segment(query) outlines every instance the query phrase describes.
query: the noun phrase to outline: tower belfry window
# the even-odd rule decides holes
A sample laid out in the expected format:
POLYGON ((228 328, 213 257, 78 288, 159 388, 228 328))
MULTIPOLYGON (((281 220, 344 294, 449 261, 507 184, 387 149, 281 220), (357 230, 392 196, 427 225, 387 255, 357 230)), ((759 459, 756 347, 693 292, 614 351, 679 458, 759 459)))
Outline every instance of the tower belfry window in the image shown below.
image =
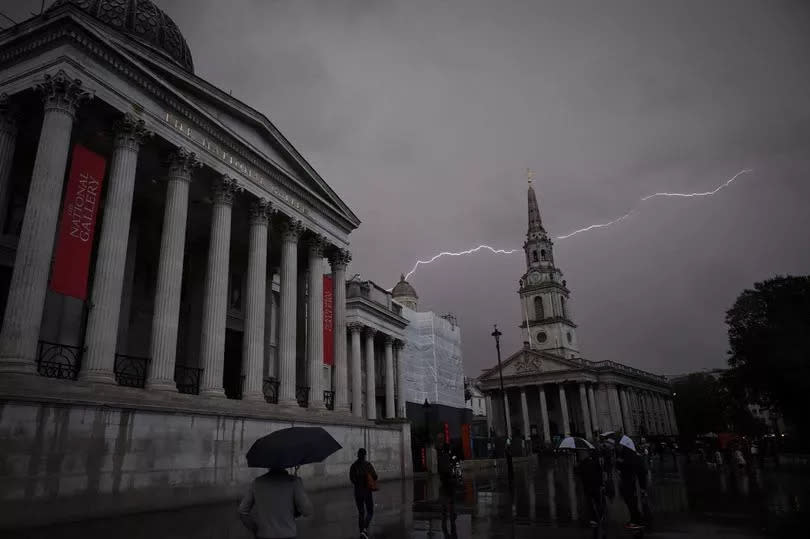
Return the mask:
MULTIPOLYGON (((541 250, 541 259, 544 261, 548 260, 547 259, 546 251, 545 250, 541 250)), ((535 260, 536 258, 536 252, 535 254, 535 260)))
POLYGON ((538 255, 536 250, 533 250, 532 253, 534 262, 538 262, 538 255))
POLYGON ((534 302, 535 320, 541 320, 545 318, 542 297, 538 296, 534 296, 534 302))

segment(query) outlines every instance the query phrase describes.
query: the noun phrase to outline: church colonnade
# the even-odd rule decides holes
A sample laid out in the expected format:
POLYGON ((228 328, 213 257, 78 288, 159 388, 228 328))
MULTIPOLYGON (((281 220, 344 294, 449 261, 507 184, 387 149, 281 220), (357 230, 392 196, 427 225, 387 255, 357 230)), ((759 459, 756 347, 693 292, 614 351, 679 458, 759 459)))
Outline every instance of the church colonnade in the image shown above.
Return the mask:
MULTIPOLYGON (((352 404, 356 416, 360 414, 358 384, 363 367, 358 359, 359 347, 352 346, 351 362, 347 356, 347 330, 354 345, 363 328, 346 328, 346 268, 351 260, 350 252, 329 242, 294 215, 288 215, 261 196, 245 194, 237 178, 215 171, 210 194, 210 234, 202 293, 198 367, 192 385, 180 384, 177 359, 186 244, 189 218, 190 188, 203 165, 194 151, 175 145, 164 171, 165 199, 156 270, 149 350, 142 385, 147 391, 179 391, 213 397, 225 397, 223 369, 225 364, 230 248, 236 195, 249 197, 249 225, 241 361, 241 399, 348 412, 352 404), (296 363, 301 353, 299 324, 322 328, 324 257, 330 261, 333 289, 334 359, 332 391, 323 389, 323 330, 306 331, 305 375, 296 363), (279 267, 269 265, 270 229, 278 225, 281 242, 279 267), (299 280, 303 269, 308 271, 305 319, 301 319, 299 280), (278 306, 271 287, 278 276, 278 306), (298 267, 303 258, 308 268, 298 267), (277 316, 277 327, 269 324, 277 316)), ((45 77, 36 88, 42 98, 44 114, 9 287, 0 341, 0 373, 44 374, 39 367, 40 331, 44 312, 65 179, 77 110, 93 98, 80 81, 61 72, 45 77)), ((130 113, 119 114, 112 131, 112 151, 109 160, 103 207, 95 222, 98 235, 81 356, 71 377, 59 366, 56 377, 106 384, 118 384, 116 368, 119 331, 125 297, 127 263, 136 175, 145 141, 152 135, 143 120, 130 113)), ((19 115, 13 99, 0 95, 0 212, 6 214, 19 115)), ((403 375, 394 372, 394 358, 402 344, 389 339, 385 343, 385 417, 396 417, 394 395, 403 375)), ((376 399, 373 373, 365 398, 376 399)), ((365 352, 374 356, 373 333, 365 352)), ((371 407, 368 419, 376 419, 375 408, 371 407)))
POLYGON ((584 381, 541 383, 505 388, 505 394, 496 389, 487 392, 488 429, 500 436, 505 434, 510 437, 536 437, 545 445, 551 444, 552 436, 577 435, 593 441, 596 432, 621 431, 632 436, 654 435, 659 436, 670 436, 678 434, 671 395, 665 392, 628 385, 584 381), (507 411, 504 428, 504 405, 507 411))

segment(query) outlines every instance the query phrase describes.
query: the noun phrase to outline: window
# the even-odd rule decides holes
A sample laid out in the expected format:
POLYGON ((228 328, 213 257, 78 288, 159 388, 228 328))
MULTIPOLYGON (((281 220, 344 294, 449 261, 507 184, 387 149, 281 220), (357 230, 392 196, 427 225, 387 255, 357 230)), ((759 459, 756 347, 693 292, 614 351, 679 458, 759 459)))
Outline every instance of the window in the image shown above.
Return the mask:
POLYGON ((535 320, 541 320, 545 318, 542 297, 538 296, 534 296, 534 304, 535 320))
POLYGON ((536 339, 538 343, 544 343, 547 339, 547 334, 543 331, 539 331, 536 335, 536 339))
POLYGON ((564 297, 561 297, 560 299, 561 309, 562 313, 561 313, 563 317, 567 317, 566 310, 566 302, 564 297))
POLYGON ((544 261, 548 260, 547 259, 546 252, 545 250, 541 250, 541 259, 544 261))
POLYGON ((539 261, 538 258, 537 252, 538 251, 534 250, 532 252, 534 262, 538 262, 539 261))

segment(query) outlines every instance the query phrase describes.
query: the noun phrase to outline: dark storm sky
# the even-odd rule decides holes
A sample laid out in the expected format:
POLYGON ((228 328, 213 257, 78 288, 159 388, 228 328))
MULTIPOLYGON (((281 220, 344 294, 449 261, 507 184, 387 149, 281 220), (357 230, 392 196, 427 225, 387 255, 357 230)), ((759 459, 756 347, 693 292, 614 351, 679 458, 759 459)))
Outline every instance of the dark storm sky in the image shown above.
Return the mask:
MULTIPOLYGON (((745 167, 756 171, 711 198, 650 200, 631 218, 615 226, 556 242, 555 257, 568 282, 583 355, 592 360, 612 360, 666 374, 724 365, 727 346, 724 313, 742 289, 775 274, 810 273, 810 5, 800 1, 537 2, 460 0, 336 1, 157 0, 157 4, 173 17, 190 43, 197 74, 269 116, 364 221, 352 237, 353 271, 388 287, 419 258, 487 243, 497 248, 520 248, 527 228, 525 167, 534 168, 544 225, 554 235, 620 216, 642 196, 659 191, 707 191, 745 167)), ((496 322, 505 334, 505 355, 520 346, 518 280, 524 269, 523 256, 481 253, 421 267, 411 280, 427 309, 456 312, 462 328, 465 368, 469 376, 495 361, 491 327, 496 322)), ((17 1, 0 1, 8 13, 22 12, 17 1)))

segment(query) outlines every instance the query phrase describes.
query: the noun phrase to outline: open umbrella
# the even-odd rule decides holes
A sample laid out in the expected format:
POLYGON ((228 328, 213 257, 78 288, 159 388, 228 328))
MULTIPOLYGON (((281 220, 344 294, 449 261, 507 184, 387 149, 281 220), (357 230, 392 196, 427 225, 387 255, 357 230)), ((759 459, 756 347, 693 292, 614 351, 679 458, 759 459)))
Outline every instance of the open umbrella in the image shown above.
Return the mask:
POLYGON ((256 440, 247 453, 247 459, 249 467, 273 468, 289 468, 322 461, 342 447, 327 431, 320 427, 292 427, 278 430, 256 440))
POLYGON ((635 444, 632 439, 625 435, 621 435, 620 439, 618 440, 618 444, 627 448, 635 452, 636 452, 636 448, 635 444))
POLYGON ((563 439, 557 449, 596 449, 591 443, 584 439, 579 437, 570 437, 570 436, 563 439))

